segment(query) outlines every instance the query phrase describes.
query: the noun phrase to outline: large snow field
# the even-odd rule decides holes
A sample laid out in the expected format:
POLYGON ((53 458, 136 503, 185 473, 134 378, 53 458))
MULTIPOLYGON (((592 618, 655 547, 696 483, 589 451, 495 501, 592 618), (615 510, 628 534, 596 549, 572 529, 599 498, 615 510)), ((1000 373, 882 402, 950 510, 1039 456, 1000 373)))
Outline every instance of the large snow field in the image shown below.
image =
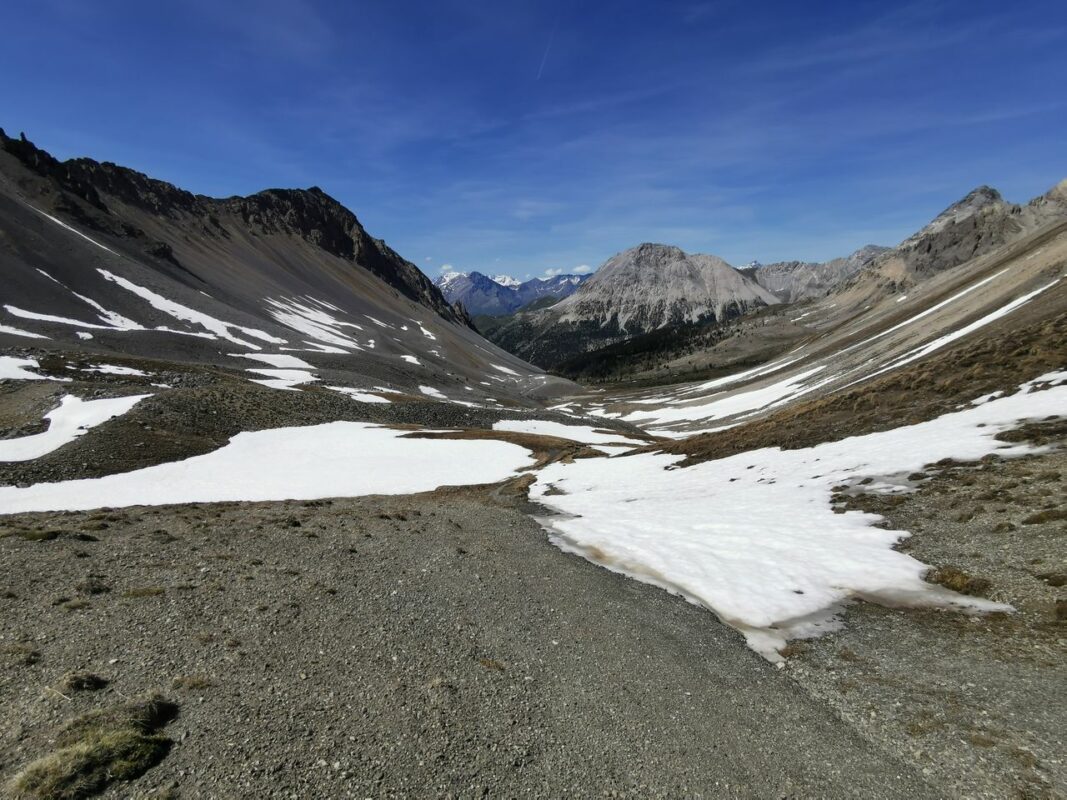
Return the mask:
POLYGON ((1023 420, 1067 413, 1067 385, 1031 392, 1032 382, 1015 395, 989 401, 927 422, 798 450, 761 449, 685 468, 676 467, 681 456, 644 454, 612 459, 585 459, 541 469, 530 496, 560 514, 544 520, 558 546, 612 569, 677 593, 709 609, 745 635, 751 647, 774 661, 787 639, 813 636, 833 628, 842 603, 857 597, 893 606, 928 606, 980 611, 1005 608, 989 601, 959 595, 921 580, 928 566, 892 548, 907 533, 872 527, 880 517, 860 512, 834 513, 831 504, 832 487, 874 476, 886 483, 946 457, 969 461, 995 452, 1005 456, 1025 452, 1026 446, 1009 446, 993 437, 1023 420))
POLYGON ((62 398, 60 405, 45 416, 50 423, 48 429, 42 433, 11 439, 0 440, 0 462, 11 462, 32 460, 55 450, 82 435, 88 430, 128 411, 139 402, 152 395, 144 394, 130 396, 92 400, 84 400, 72 395, 67 395, 62 398))
POLYGON ((405 433, 364 423, 334 422, 325 424, 240 433, 221 449, 185 460, 99 478, 39 484, 28 487, 0 487, 0 513, 9 513, 200 502, 297 500, 382 494, 405 494, 431 490, 443 485, 493 483, 535 463, 526 449, 500 441, 404 438, 405 433))

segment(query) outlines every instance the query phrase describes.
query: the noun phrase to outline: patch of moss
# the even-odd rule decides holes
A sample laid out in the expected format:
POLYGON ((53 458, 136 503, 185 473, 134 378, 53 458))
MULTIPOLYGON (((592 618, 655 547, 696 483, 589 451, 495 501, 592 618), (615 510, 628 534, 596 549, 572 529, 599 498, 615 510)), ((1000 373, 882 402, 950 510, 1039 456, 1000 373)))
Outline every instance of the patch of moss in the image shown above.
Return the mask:
POLYGON ((62 729, 56 739, 59 749, 33 762, 14 777, 9 785, 11 796, 18 798, 38 798, 52 800, 78 800, 95 794, 114 782, 135 779, 161 761, 169 751, 172 741, 157 732, 177 715, 177 706, 155 694, 144 699, 100 709, 71 720, 62 729))

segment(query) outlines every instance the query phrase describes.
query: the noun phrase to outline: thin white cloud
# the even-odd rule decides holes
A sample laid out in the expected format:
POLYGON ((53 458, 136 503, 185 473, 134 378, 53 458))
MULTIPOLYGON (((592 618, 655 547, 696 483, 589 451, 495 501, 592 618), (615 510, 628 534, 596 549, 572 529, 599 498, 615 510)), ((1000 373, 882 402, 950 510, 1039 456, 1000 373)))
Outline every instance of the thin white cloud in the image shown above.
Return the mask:
POLYGON ((582 264, 572 268, 550 268, 545 270, 544 277, 549 278, 564 275, 580 275, 589 274, 595 270, 587 264, 582 264))

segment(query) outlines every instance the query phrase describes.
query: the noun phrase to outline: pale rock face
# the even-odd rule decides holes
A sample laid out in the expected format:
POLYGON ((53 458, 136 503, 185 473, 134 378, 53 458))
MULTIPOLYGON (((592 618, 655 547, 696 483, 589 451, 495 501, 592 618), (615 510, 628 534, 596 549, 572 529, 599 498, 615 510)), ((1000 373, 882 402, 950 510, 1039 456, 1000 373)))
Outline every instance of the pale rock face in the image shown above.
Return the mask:
POLYGON ((940 232, 950 225, 957 225, 967 219, 984 212, 988 209, 1004 207, 1008 205, 997 190, 987 186, 981 186, 968 194, 961 200, 948 207, 923 228, 900 244, 901 249, 914 245, 926 237, 940 232))
POLYGON ((790 303, 821 297, 865 267, 890 248, 868 245, 844 258, 839 258, 823 263, 792 261, 756 266, 754 274, 755 280, 783 302, 790 303))
POLYGON ((613 319, 626 333, 640 333, 683 322, 694 322, 713 316, 719 320, 762 306, 779 302, 775 296, 717 256, 698 254, 691 255, 674 246, 646 243, 621 253, 608 260, 578 291, 552 307, 561 322, 597 322, 608 325, 613 319))

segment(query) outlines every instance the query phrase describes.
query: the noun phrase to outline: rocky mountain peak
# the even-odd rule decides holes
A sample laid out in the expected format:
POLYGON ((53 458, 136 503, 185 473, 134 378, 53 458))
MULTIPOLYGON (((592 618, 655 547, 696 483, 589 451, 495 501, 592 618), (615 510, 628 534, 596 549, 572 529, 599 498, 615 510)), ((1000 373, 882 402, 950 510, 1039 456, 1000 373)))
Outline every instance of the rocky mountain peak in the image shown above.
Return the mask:
POLYGON ((949 206, 918 232, 901 243, 900 247, 904 249, 918 245, 928 237, 940 233, 950 226, 956 225, 994 208, 1002 208, 1007 205, 999 192, 991 187, 982 185, 968 193, 965 197, 949 206))

